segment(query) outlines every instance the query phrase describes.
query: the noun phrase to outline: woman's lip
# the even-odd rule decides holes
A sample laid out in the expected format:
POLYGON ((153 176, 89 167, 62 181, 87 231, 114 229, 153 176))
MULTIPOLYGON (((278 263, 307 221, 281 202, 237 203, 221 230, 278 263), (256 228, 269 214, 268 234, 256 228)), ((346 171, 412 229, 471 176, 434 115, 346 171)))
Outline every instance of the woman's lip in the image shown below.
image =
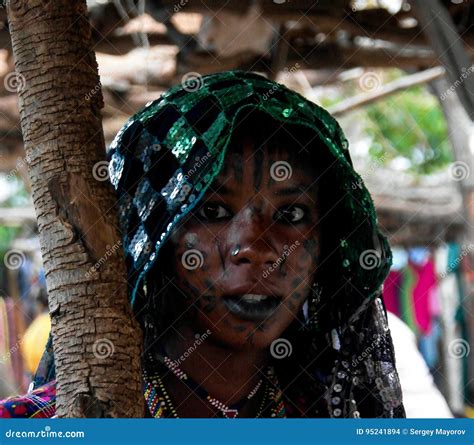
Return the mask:
POLYGON ((283 300, 282 296, 274 293, 275 289, 269 288, 264 288, 258 285, 250 286, 248 285, 244 286, 240 286, 232 289, 222 289, 221 296, 222 294, 222 298, 239 298, 245 295, 262 295, 276 298, 279 300, 283 300))
POLYGON ((268 294, 261 294, 254 292, 248 292, 250 293, 238 294, 228 295, 224 295, 223 298, 239 299, 256 300, 262 300, 268 298, 273 298, 280 299, 277 296, 268 294))
POLYGON ((228 296, 222 299, 225 306, 230 313, 243 320, 256 322, 265 320, 266 319, 273 314, 281 302, 279 298, 272 296, 268 296, 262 299, 253 297, 254 294, 246 294, 239 296, 228 296))

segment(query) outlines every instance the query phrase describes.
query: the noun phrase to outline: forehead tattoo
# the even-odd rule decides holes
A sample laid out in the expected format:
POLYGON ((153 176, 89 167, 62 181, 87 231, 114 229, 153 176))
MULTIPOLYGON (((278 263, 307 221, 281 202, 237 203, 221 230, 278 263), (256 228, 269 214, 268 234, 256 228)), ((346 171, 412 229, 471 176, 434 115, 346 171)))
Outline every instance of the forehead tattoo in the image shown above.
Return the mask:
POLYGON ((264 154, 263 150, 259 149, 255 153, 253 157, 253 179, 254 189, 256 192, 259 191, 261 185, 264 168, 264 154))

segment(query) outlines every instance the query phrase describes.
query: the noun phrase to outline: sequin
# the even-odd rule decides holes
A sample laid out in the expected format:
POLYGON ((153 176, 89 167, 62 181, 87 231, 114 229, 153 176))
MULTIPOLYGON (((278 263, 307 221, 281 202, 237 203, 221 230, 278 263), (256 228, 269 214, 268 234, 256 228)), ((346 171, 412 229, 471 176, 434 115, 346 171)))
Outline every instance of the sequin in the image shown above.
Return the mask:
POLYGON ((341 384, 335 384, 333 388, 335 392, 341 392, 342 390, 342 388, 341 384))
POLYGON ((367 372, 367 375, 371 378, 375 377, 374 363, 373 362, 370 358, 364 361, 365 364, 367 372))
POLYGON ((125 161, 123 157, 116 152, 112 156, 108 166, 109 174, 109 178, 111 182, 115 189, 117 189, 120 179, 122 175, 125 161))
POLYGON ((164 143, 172 148, 172 152, 180 162, 181 164, 185 161, 187 156, 194 145, 197 139, 192 128, 189 127, 185 118, 181 117, 173 125, 165 139, 164 143))
POLYGON ((174 212, 176 208, 182 206, 179 204, 185 201, 186 197, 192 189, 192 185, 186 178, 183 173, 181 169, 178 169, 169 181, 167 185, 161 190, 161 195, 165 198, 170 212, 174 212))
POLYGON ((156 203, 159 198, 159 194, 153 189, 148 180, 146 179, 142 181, 137 189, 135 196, 132 203, 136 206, 138 215, 142 220, 146 220, 154 207, 156 203))
POLYGON ((243 97, 250 97, 255 92, 246 84, 238 85, 234 88, 230 90, 220 90, 216 91, 216 96, 224 109, 228 108, 241 101, 243 97))
POLYGON ((225 128, 228 123, 227 118, 223 112, 217 118, 211 125, 207 131, 203 134, 202 138, 204 142, 209 149, 209 153, 212 155, 216 154, 217 152, 216 148, 219 146, 218 141, 221 138, 225 137, 225 128))
POLYGON ((339 337, 337 332, 334 328, 331 332, 332 345, 335 350, 339 350, 341 346, 339 337))
POLYGON ((133 258, 135 262, 137 261, 142 251, 145 244, 148 240, 148 236, 143 225, 141 225, 131 242, 132 247, 131 251, 133 258))
POLYGON ((376 307, 375 320, 376 325, 379 329, 379 333, 383 333, 387 332, 389 328, 387 318, 384 311, 383 304, 380 298, 376 298, 375 301, 375 309, 376 307))

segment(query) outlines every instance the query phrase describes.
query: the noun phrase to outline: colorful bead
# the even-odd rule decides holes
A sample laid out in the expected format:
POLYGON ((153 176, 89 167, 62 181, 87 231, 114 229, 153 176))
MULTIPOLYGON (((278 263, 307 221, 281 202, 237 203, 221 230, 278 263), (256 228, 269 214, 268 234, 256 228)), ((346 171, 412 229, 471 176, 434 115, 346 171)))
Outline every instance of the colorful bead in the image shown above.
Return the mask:
MULTIPOLYGON (((176 411, 159 375, 155 373, 152 377, 144 369, 143 374, 145 385, 144 394, 145 400, 151 415, 156 418, 167 417, 167 411, 174 417, 179 417, 176 411)), ((286 417, 285 408, 283 401, 283 394, 278 386, 278 382, 274 373, 273 368, 267 367, 265 390, 263 394, 262 401, 255 417, 286 417), (269 403, 270 408, 266 407, 269 403)), ((219 411, 226 418, 234 418, 238 416, 238 409, 230 407, 217 399, 207 395, 205 398, 208 403, 219 411)), ((166 366, 182 381, 186 381, 187 375, 179 369, 178 365, 169 358, 165 356, 163 360, 166 366)), ((262 378, 257 384, 249 393, 246 398, 248 400, 254 397, 257 393, 263 382, 262 378)), ((149 353, 148 358, 150 363, 154 363, 154 357, 149 353)))

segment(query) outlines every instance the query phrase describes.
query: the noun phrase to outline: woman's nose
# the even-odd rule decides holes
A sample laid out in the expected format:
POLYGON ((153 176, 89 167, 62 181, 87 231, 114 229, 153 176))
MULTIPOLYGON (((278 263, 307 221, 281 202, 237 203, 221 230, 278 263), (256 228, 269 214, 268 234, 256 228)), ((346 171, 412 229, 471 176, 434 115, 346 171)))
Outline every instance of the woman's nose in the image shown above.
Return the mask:
POLYGON ((237 228, 237 233, 233 233, 233 243, 230 247, 230 253, 231 261, 235 264, 250 264, 257 267, 264 265, 269 266, 278 260, 278 254, 276 250, 269 241, 268 227, 261 227, 256 221, 245 226, 237 228))
POLYGON ((235 265, 244 264, 250 264, 256 267, 264 265, 268 266, 276 262, 279 256, 264 242, 256 241, 252 243, 236 244, 231 251, 231 260, 235 265))

